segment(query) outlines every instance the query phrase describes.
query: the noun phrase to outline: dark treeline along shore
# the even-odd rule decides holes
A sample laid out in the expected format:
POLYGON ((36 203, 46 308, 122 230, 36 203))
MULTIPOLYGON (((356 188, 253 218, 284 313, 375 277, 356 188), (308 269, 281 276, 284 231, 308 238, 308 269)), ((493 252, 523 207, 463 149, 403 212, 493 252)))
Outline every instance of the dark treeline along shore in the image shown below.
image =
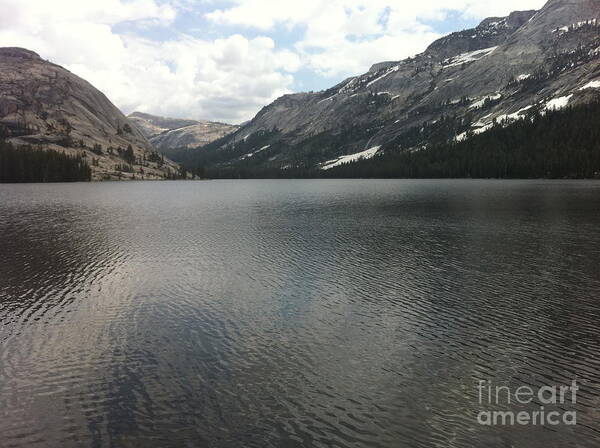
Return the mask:
MULTIPOLYGON (((448 116, 433 124, 411 129, 385 145, 377 157, 345 164, 326 170, 311 168, 286 169, 261 167, 265 157, 270 157, 266 151, 244 159, 234 167, 219 162, 232 159, 231 151, 238 151, 241 158, 248 150, 242 145, 223 149, 219 140, 197 151, 171 151, 170 157, 201 177, 216 178, 595 178, 600 177, 600 101, 555 111, 533 111, 519 120, 510 124, 498 122, 486 132, 478 135, 468 134, 462 142, 455 139, 460 119, 448 116), (423 133, 430 143, 427 147, 415 147, 415 142, 423 139, 423 133)), ((278 130, 254 134, 245 145, 257 147, 269 145, 278 138, 278 130)), ((306 159, 306 154, 312 151, 318 159, 318 148, 327 146, 329 136, 316 136, 308 143, 312 148, 302 148, 303 156, 310 167, 310 158, 306 159)), ((349 130, 343 139, 353 138, 356 131, 349 130)))
MULTIPOLYGON (((325 170, 312 167, 288 169, 261 167, 268 153, 248 157, 234 167, 220 162, 232 159, 232 151, 239 152, 241 158, 247 151, 245 144, 223 149, 221 141, 216 141, 199 150, 173 150, 167 155, 182 165, 182 172, 188 170, 200 178, 228 179, 249 178, 575 178, 600 178, 600 101, 559 110, 543 112, 535 111, 511 124, 499 122, 486 132, 478 135, 468 134, 464 140, 456 142, 457 117, 446 117, 433 124, 409 130, 384 146, 380 155, 367 160, 360 160, 325 170), (416 148, 413 143, 423 138, 423 133, 431 143, 428 147, 416 148)), ((92 177, 90 167, 83 158, 51 150, 46 151, 29 146, 16 148, 9 143, 0 140, 0 182, 36 182, 89 181, 92 177)), ((255 133, 246 141, 247 146, 265 146, 278 139, 278 130, 255 133)), ((329 138, 316 136, 309 143, 317 157, 318 148, 332 143, 320 140, 329 138)), ((349 129, 342 139, 356 138, 355 131, 349 129)), ((311 163, 306 154, 311 152, 303 148, 301 156, 311 163)))
POLYGON ((70 156, 54 150, 45 150, 28 146, 21 146, 17 148, 4 140, 0 140, 0 182, 9 183, 32 182, 66 182, 91 181, 91 168, 81 156, 70 156))
POLYGON ((592 178, 600 176, 600 101, 558 111, 551 111, 543 115, 537 112, 506 127, 499 123, 485 133, 471 136, 463 141, 438 143, 420 151, 394 150, 386 151, 382 156, 334 168, 330 175, 337 177, 463 178, 592 178))

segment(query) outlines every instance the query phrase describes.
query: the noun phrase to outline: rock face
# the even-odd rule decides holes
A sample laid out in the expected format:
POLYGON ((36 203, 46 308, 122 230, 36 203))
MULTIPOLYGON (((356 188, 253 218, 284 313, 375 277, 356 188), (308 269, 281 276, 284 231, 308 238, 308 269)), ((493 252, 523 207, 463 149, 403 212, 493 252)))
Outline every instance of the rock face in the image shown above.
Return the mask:
POLYGON ((551 0, 539 11, 514 12, 507 17, 486 19, 476 28, 451 34, 431 44, 425 52, 407 60, 376 64, 365 74, 351 78, 325 91, 285 95, 261 110, 256 117, 225 141, 221 148, 228 148, 233 157, 227 161, 218 160, 219 166, 236 166, 259 161, 257 157, 247 158, 241 151, 250 154, 263 146, 270 145, 268 150, 262 152, 259 166, 265 168, 310 168, 326 166, 326 162, 379 147, 381 151, 393 150, 392 142, 405 142, 396 147, 406 149, 408 140, 414 149, 426 147, 429 140, 418 135, 424 124, 438 123, 451 116, 454 138, 463 139, 474 133, 485 132, 495 121, 509 121, 524 116, 529 110, 541 110, 580 103, 599 97, 600 73, 600 0, 551 0), (253 146, 247 143, 253 136, 261 136, 253 146))
POLYGON ((153 148, 146 138, 102 93, 87 82, 59 66, 44 60, 32 51, 20 48, 0 48, 0 125, 11 141, 17 145, 25 144, 58 150, 71 154, 79 154, 85 157, 92 169, 93 179, 159 179, 178 171, 178 166, 172 162, 156 157, 153 148))
POLYGON ((156 116, 139 112, 135 112, 127 116, 158 150, 181 148, 194 148, 205 145, 236 131, 239 126, 216 122, 178 119, 156 116))

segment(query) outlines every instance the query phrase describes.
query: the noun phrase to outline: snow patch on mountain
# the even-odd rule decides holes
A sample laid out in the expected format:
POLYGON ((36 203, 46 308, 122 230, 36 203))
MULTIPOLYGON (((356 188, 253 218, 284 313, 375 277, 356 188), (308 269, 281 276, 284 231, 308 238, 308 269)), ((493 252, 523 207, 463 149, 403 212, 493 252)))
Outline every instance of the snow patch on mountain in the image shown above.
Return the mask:
POLYGON ((496 121, 502 123, 507 123, 520 119, 522 114, 533 107, 533 105, 529 105, 520 109, 516 112, 511 114, 502 114, 496 117, 496 121))
POLYGON ((498 47, 494 45, 494 47, 487 48, 470 52, 464 53, 454 57, 446 59, 442 62, 443 68, 448 68, 462 65, 468 63, 474 62, 482 59, 488 56, 494 52, 498 47))
POLYGON ((459 142, 468 139, 469 134, 476 135, 484 133, 491 129, 494 125, 498 123, 503 125, 507 125, 522 118, 523 113, 534 107, 535 106, 531 105, 524 107, 513 113, 507 114, 501 114, 495 117, 491 122, 483 123, 484 119, 492 115, 490 114, 478 122, 472 125, 475 129, 463 132, 455 137, 455 141, 459 142))
POLYGON ((552 31, 554 33, 563 34, 575 31, 585 26, 590 26, 595 27, 599 25, 597 18, 592 18, 574 23, 568 26, 564 26, 557 28, 552 31))
POLYGON ((568 95, 556 98, 555 98, 547 102, 544 107, 544 110, 549 111, 559 110, 564 108, 568 106, 570 100, 573 96, 573 94, 568 95))
POLYGON ((590 82, 584 86, 578 89, 580 90, 580 91, 588 89, 600 89, 600 80, 595 80, 590 82))
POLYGON ((270 148, 271 145, 265 145, 259 149, 247 154, 243 156, 242 156, 241 160, 243 160, 247 158, 253 157, 254 155, 267 149, 270 148))
POLYGON ((387 70, 385 73, 374 80, 367 83, 366 87, 368 87, 375 83, 376 83, 383 79, 392 73, 396 72, 400 69, 399 65, 397 65, 387 70))
POLYGON ((486 101, 493 101, 502 98, 502 94, 497 93, 493 95, 489 95, 477 101, 476 101, 469 106, 469 109, 475 109, 483 107, 485 105, 486 101))
POLYGON ((372 158, 382 146, 375 146, 364 151, 358 153, 342 156, 332 160, 324 162, 321 167, 322 170, 327 170, 343 164, 357 161, 362 159, 364 160, 372 158))
POLYGON ((465 140, 468 138, 469 134, 476 135, 481 134, 487 131, 493 127, 495 123, 489 123, 479 128, 474 129, 469 131, 466 131, 456 136, 455 139, 456 142, 460 142, 465 140))

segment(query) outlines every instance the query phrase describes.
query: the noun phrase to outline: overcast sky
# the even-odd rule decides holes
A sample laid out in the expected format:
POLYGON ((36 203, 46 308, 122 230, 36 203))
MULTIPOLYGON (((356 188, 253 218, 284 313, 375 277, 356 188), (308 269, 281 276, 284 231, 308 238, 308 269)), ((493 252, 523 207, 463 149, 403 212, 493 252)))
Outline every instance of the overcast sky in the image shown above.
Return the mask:
POLYGON ((325 89, 350 76, 365 72, 374 63, 387 60, 398 60, 420 52, 435 39, 452 31, 474 26, 484 17, 506 15, 512 10, 539 9, 545 0, 174 0, 0 0, 0 46, 18 46, 27 48, 83 77, 101 90, 127 114, 135 110, 166 116, 216 120, 234 123, 245 121, 277 97, 290 92, 325 89))

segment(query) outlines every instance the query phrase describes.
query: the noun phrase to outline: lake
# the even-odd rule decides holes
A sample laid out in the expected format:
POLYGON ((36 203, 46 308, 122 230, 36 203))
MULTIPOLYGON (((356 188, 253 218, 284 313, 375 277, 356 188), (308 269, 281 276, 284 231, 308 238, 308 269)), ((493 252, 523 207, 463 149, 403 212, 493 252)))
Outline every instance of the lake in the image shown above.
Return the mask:
POLYGON ((234 181, 0 185, 0 447, 466 447, 579 447, 600 445, 600 181, 271 180, 267 181, 234 181), (481 401, 480 380, 512 389, 579 384, 576 400, 546 406, 546 411, 577 412, 577 425, 483 425, 479 412, 541 408, 539 396, 528 404, 481 401))

